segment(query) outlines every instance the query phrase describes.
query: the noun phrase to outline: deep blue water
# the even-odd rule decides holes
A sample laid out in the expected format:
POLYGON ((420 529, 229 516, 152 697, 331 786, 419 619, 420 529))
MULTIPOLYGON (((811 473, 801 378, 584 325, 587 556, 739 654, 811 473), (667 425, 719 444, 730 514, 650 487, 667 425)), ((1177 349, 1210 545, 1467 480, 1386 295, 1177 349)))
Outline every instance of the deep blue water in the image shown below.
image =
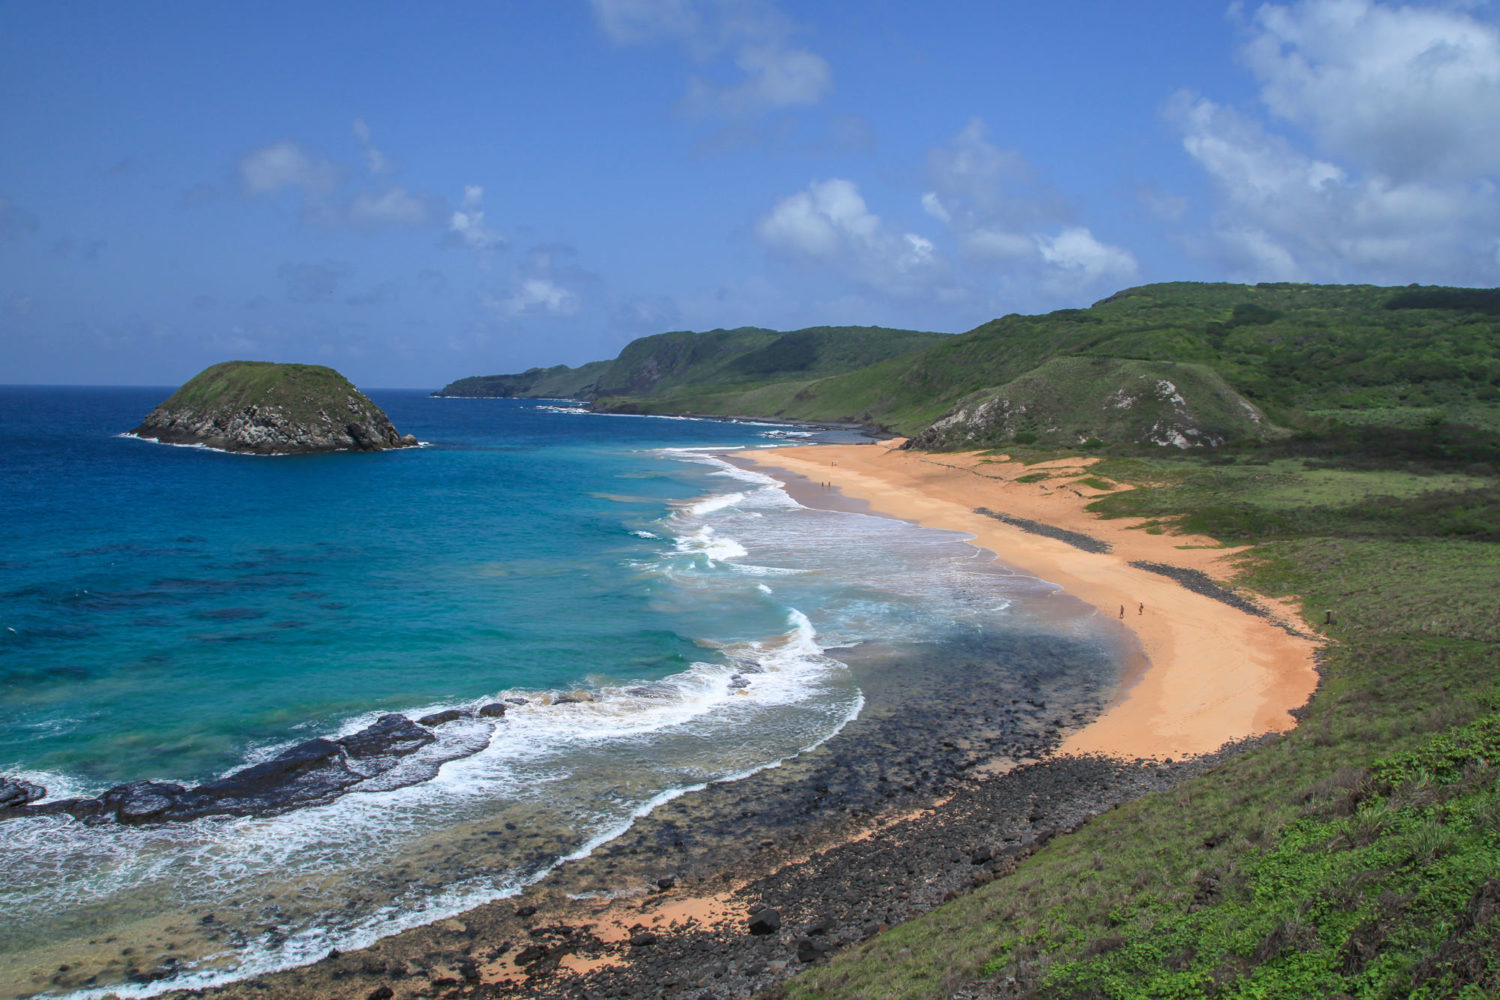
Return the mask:
POLYGON ((825 741, 862 710, 869 691, 834 651, 859 644, 925 646, 1022 625, 1075 635, 1079 670, 1107 683, 1113 655, 1088 622, 1059 616, 1046 583, 994 573, 993 560, 953 534, 868 515, 803 507, 773 478, 736 468, 716 456, 727 449, 785 444, 803 432, 767 425, 601 415, 538 401, 439 399, 408 391, 370 392, 401 430, 427 446, 392 453, 262 458, 159 445, 122 436, 171 390, 0 387, 0 501, 9 535, 0 554, 0 772, 45 784, 56 798, 144 778, 199 782, 263 759, 296 741, 354 731, 387 710, 411 714, 524 697, 501 724, 476 718, 441 729, 439 739, 483 748, 410 787, 358 789, 329 804, 268 818, 210 819, 160 827, 87 827, 63 816, 9 821, 0 828, 0 999, 35 993, 33 970, 59 958, 76 968, 98 939, 158 950, 174 914, 216 913, 220 937, 170 932, 183 973, 125 994, 204 984, 313 960, 520 890, 686 789, 760 770, 825 741), (480 854, 459 831, 525 830, 528 848, 499 837, 480 854), (565 690, 590 693, 584 704, 551 704, 565 690))
POLYGON ((516 685, 551 689, 585 677, 654 679, 683 669, 695 657, 690 621, 656 607, 647 588, 619 567, 652 557, 662 544, 630 533, 659 516, 667 503, 702 493, 703 468, 644 456, 659 447, 760 442, 765 429, 713 422, 578 416, 515 401, 433 399, 416 392, 373 393, 400 428, 433 445, 417 452, 254 459, 119 438, 170 389, 0 389, 0 500, 10 531, 0 570, 0 768, 55 772, 93 787, 143 777, 202 779, 235 764, 258 742, 284 740, 293 725, 328 726, 359 712, 474 699, 516 685))

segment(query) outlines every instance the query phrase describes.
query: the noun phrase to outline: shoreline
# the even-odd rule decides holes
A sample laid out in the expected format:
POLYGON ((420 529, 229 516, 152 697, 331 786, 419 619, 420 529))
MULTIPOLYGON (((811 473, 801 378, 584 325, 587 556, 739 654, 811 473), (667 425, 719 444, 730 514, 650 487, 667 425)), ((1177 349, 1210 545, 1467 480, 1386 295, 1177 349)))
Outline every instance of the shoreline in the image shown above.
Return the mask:
POLYGON ((1319 683, 1314 658, 1318 643, 1287 624, 1296 621, 1290 607, 1267 604, 1268 616, 1259 618, 1187 589, 1173 579, 1130 563, 1157 562, 1223 579, 1233 574, 1232 558, 1245 548, 1225 548, 1205 537, 1146 533, 1138 519, 1103 520, 1084 509, 1094 498, 1111 493, 1079 483, 1091 460, 1070 458, 1028 466, 969 453, 926 454, 899 450, 895 441, 869 445, 821 445, 736 452, 732 457, 774 476, 778 470, 830 485, 845 496, 866 502, 873 512, 969 534, 970 543, 1094 606, 1100 615, 1117 618, 1138 639, 1143 657, 1128 665, 1112 703, 1099 718, 1068 735, 1057 752, 1161 760, 1212 752, 1226 742, 1289 730, 1297 724, 1293 712, 1307 702, 1319 683), (977 511, 980 507, 1103 542, 1111 551, 1094 552, 977 511), (1051 481, 1017 482, 1040 473, 1056 473, 1051 481))
POLYGON ((878 445, 824 445, 739 452, 732 457, 778 479, 804 504, 887 515, 962 532, 1001 561, 1064 588, 1061 595, 1108 608, 1127 585, 1145 595, 1146 609, 1120 625, 1140 639, 1142 653, 1093 712, 1060 716, 1042 705, 1002 742, 975 738, 1016 691, 985 687, 981 697, 954 699, 965 666, 927 663, 939 676, 886 714, 870 713, 818 748, 740 781, 714 784, 666 803, 591 855, 569 863, 520 895, 378 941, 367 948, 208 991, 218 997, 404 998, 409 997, 742 997, 771 987, 822 956, 866 939, 1008 872, 1054 835, 1075 829, 1093 815, 1208 770, 1277 729, 1290 728, 1302 656, 1311 694, 1313 641, 1291 637, 1273 621, 1238 611, 1128 563, 1148 558, 1210 573, 1231 549, 1177 549, 1185 538, 1150 535, 1086 514, 1082 490, 1014 483, 1014 476, 1040 468, 992 466, 972 456, 927 456, 878 445), (1225 712, 1225 698, 1202 697, 1189 725, 1161 733, 1154 720, 1183 701, 1183 693, 1165 690, 1195 668, 1209 668, 1212 694, 1250 692, 1252 709, 1225 712), (1098 555, 974 512, 976 505, 1107 539, 1116 551, 1098 555), (1290 664, 1226 655, 1231 622, 1293 657, 1290 664), (780 927, 759 935, 749 928, 749 915, 765 906, 777 911, 780 927), (1201 628, 1217 656, 1197 657, 1201 628))

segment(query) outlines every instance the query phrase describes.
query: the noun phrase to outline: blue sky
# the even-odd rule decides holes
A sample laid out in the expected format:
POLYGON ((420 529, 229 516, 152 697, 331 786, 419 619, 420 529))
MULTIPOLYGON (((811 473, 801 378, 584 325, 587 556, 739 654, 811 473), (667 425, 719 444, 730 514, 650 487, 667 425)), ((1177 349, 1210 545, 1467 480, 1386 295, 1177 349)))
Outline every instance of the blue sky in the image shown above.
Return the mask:
POLYGON ((870 323, 959 333, 1001 314, 1086 305, 1125 286, 1168 280, 1500 284, 1500 10, 1488 1, 1401 5, 1370 0, 1314 0, 1277 4, 1058 2, 1051 3, 744 0, 545 0, 479 3, 56 3, 0 3, 0 383, 178 384, 212 362, 240 358, 331 364, 365 387, 437 387, 454 378, 611 357, 633 337, 671 329, 870 323))

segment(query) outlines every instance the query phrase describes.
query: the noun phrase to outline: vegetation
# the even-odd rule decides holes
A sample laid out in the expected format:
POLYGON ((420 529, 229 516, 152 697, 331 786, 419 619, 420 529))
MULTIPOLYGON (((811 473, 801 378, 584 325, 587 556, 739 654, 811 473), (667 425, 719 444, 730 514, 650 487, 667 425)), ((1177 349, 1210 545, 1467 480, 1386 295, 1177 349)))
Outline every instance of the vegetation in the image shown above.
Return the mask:
POLYGON ((946 997, 958 985, 983 977, 1008 996, 1081 998, 1482 997, 1500 995, 1500 610, 1494 598, 1500 566, 1492 441, 1482 433, 1441 443, 1425 456, 1409 439, 1347 433, 1337 450, 1309 437, 1232 450, 1226 454, 1117 451, 1089 469, 1094 476, 1134 486, 1093 502, 1104 516, 1146 516, 1160 529, 1180 527, 1254 545, 1235 583, 1273 596, 1298 596, 1306 621, 1321 623, 1331 609, 1322 687, 1302 713, 1300 727, 1170 791, 1129 803, 1052 842, 1003 878, 808 972, 788 986, 790 997, 946 997))
POLYGON ((593 362, 576 368, 560 365, 549 368, 533 368, 518 374, 467 377, 453 382, 433 394, 439 396, 558 398, 577 398, 591 388, 603 371, 609 367, 610 362, 593 362))
POLYGON ((1206 365, 1277 424, 1300 428, 1309 410, 1345 415, 1348 424, 1393 408, 1430 407, 1440 412, 1477 405, 1482 412, 1494 413, 1500 397, 1500 327, 1493 320, 1493 292, 1463 289, 1268 284, 1256 285, 1169 283, 1124 290, 1085 309, 1062 310, 1041 316, 1007 315, 899 363, 887 363, 821 382, 804 390, 793 414, 817 418, 854 417, 913 436, 974 394, 1002 387, 1056 357, 1113 358, 1206 365))
POLYGON ((161 405, 164 410, 233 413, 251 405, 281 410, 292 423, 315 423, 320 412, 333 404, 341 404, 352 396, 364 399, 357 388, 334 369, 317 365, 243 361, 230 361, 211 366, 187 382, 161 405))
POLYGON ((1099 442, 1212 443, 1274 436, 1282 431, 1324 433, 1335 425, 1420 430, 1431 420, 1500 431, 1500 290, 1423 287, 1210 284, 1179 282, 1126 289, 1091 306, 1034 316, 1009 315, 957 336, 866 328, 823 327, 783 334, 758 328, 662 334, 633 341, 615 361, 456 381, 442 394, 569 395, 591 400, 601 409, 635 412, 687 412, 860 422, 914 437, 950 413, 1000 399, 1000 419, 931 440, 928 447, 987 447, 1019 441, 1059 445, 1099 442), (1167 394, 1142 390, 1164 380, 1173 386, 1167 394), (1174 393, 1183 397, 1181 406, 1165 405, 1174 393), (1176 433, 1161 430, 1168 416, 1176 433))
POLYGON ((1004 441, 1079 443, 1092 440, 1127 441, 1185 446, 1216 446, 1230 440, 1260 439, 1270 432, 1261 414, 1206 365, 1081 356, 1053 357, 1001 387, 982 390, 960 401, 951 413, 916 436, 914 445, 926 449, 981 447, 1004 441))
POLYGON ((440 390, 438 395, 565 396, 593 400, 601 408, 622 411, 744 413, 761 413, 752 400, 757 389, 768 385, 811 380, 853 370, 929 346, 949 335, 872 327, 815 327, 788 333, 747 327, 703 333, 671 332, 632 340, 614 361, 596 362, 574 369, 561 366, 522 373, 461 379, 440 390), (737 408, 743 398, 751 409, 737 408))

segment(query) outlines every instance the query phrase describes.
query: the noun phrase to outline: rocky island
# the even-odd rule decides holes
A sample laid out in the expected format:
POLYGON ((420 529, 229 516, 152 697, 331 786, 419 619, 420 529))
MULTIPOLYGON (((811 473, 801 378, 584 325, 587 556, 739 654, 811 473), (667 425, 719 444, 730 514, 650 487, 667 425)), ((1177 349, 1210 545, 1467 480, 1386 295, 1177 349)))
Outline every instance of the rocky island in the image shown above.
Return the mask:
POLYGON ((342 375, 326 366, 231 360, 207 368, 158 406, 131 433, 136 437, 172 444, 196 444, 231 452, 271 455, 353 451, 377 451, 417 446, 415 436, 399 434, 385 413, 342 375))

